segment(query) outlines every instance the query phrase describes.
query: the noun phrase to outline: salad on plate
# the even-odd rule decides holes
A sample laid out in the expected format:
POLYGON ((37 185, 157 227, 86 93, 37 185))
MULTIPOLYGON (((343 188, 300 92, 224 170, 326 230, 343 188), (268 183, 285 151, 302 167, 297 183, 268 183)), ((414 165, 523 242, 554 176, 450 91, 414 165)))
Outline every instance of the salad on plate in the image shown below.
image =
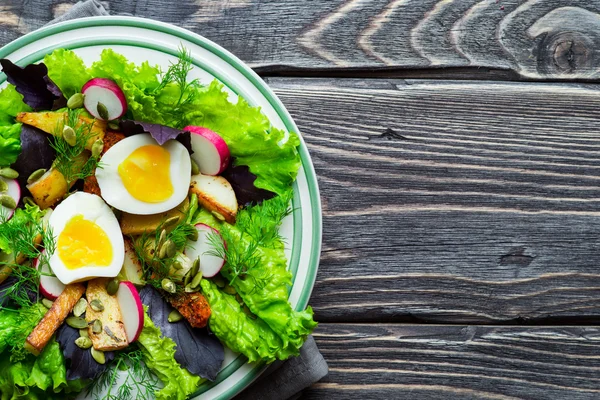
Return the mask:
POLYGON ((9 83, 0 92, 0 399, 62 399, 83 396, 100 399, 187 399, 205 382, 215 380, 224 363, 225 348, 244 355, 250 362, 269 363, 298 355, 300 347, 316 326, 311 308, 296 312, 288 301, 292 278, 285 253, 286 244, 279 231, 283 219, 291 213, 292 185, 301 166, 298 135, 274 128, 260 110, 240 98, 232 102, 220 81, 202 82, 188 78, 193 65, 185 48, 165 72, 147 62, 137 65, 111 49, 102 50, 99 60, 88 66, 72 51, 58 48, 39 63, 21 67, 4 58, 0 63, 9 83))

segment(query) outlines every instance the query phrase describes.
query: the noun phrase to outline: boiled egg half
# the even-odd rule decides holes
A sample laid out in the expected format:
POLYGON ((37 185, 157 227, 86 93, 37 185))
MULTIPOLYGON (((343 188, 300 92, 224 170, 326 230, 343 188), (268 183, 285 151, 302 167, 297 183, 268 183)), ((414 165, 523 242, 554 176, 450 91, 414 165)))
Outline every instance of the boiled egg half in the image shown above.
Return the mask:
POLYGON ((48 224, 55 239, 55 249, 49 260, 50 267, 58 279, 65 285, 98 277, 116 277, 122 268, 124 257, 124 242, 118 221, 109 206, 97 195, 81 192, 75 192, 59 204, 51 215, 48 224))
POLYGON ((188 151, 181 143, 175 140, 169 140, 164 145, 160 145, 148 134, 139 134, 125 138, 110 148, 101 158, 101 168, 97 168, 96 177, 103 197, 108 204, 127 213, 144 215, 161 213, 173 209, 187 197, 191 178, 191 163, 188 151))

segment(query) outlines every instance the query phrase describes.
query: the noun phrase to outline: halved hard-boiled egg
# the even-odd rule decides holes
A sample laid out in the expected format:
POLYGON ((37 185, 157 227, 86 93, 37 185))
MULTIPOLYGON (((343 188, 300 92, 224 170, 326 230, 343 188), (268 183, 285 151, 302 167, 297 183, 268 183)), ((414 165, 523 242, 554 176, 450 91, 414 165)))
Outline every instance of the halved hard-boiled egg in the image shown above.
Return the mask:
POLYGON ((126 213, 146 215, 159 213, 173 209, 186 198, 191 180, 191 163, 188 151, 181 143, 175 140, 169 140, 164 145, 160 145, 148 134, 137 134, 122 140, 110 148, 101 159, 101 168, 96 169, 96 177, 103 197, 108 204, 126 213))
POLYGON ((76 192, 69 196, 56 207, 49 220, 49 227, 55 239, 55 249, 49 260, 50 267, 58 279, 64 284, 92 279, 98 277, 116 277, 122 268, 124 257, 124 241, 118 221, 109 206, 97 195, 81 192, 76 192))

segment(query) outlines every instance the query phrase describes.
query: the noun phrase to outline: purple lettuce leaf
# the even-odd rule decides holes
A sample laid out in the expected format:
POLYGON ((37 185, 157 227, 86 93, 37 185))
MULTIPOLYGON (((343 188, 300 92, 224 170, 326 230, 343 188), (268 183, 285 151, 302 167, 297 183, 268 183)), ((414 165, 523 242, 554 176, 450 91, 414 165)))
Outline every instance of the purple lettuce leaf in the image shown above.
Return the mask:
POLYGON ((26 188, 28 177, 35 171, 39 169, 49 169, 56 157, 56 153, 50 144, 51 136, 40 130, 31 126, 23 124, 20 136, 22 150, 12 167, 19 172, 18 182, 21 187, 22 193, 27 193, 26 188))
POLYGON ((123 120, 120 124, 121 132, 126 136, 130 136, 143 133, 148 133, 156 140, 159 145, 162 145, 169 140, 173 139, 177 140, 184 145, 191 155, 193 152, 191 144, 191 140, 190 133, 163 125, 155 124, 132 120, 123 120))
MULTIPOLYGON (((0 307, 2 307, 10 303, 11 303, 11 288, 17 283, 18 279, 13 276, 9 276, 4 282, 0 283, 0 307)), ((21 285, 16 289, 13 289, 26 294, 30 301, 34 303, 38 301, 39 295, 33 286, 36 285, 32 282, 26 282, 25 284, 21 285)))
POLYGON ((163 335, 173 340, 176 344, 175 360, 183 367, 193 374, 212 381, 216 378, 224 359, 224 348, 220 341, 206 329, 194 329, 185 319, 175 323, 168 322, 168 316, 173 309, 157 290, 150 286, 146 286, 139 292, 143 304, 148 306, 148 314, 153 322, 161 331, 163 335))
POLYGON ((23 101, 28 105, 35 110, 54 110, 66 106, 66 100, 58 87, 48 76, 48 70, 45 64, 31 64, 23 68, 19 67, 7 59, 0 59, 0 64, 4 73, 6 74, 8 82, 12 84, 16 87, 16 91, 23 95, 23 101))
POLYGON ((254 186, 254 182, 257 178, 257 176, 251 173, 248 166, 244 165, 234 166, 234 162, 233 159, 229 166, 221 175, 231 184, 236 196, 239 205, 246 206, 253 204, 260 204, 262 201, 270 199, 276 196, 276 193, 254 186))
POLYGON ((102 365, 97 362, 92 358, 90 350, 84 350, 80 348, 75 344, 75 340, 80 337, 79 330, 72 328, 65 323, 57 330, 56 337, 66 361, 67 375, 67 380, 86 379, 94 379, 109 367, 110 362, 115 358, 114 352, 105 352, 106 363, 102 365))

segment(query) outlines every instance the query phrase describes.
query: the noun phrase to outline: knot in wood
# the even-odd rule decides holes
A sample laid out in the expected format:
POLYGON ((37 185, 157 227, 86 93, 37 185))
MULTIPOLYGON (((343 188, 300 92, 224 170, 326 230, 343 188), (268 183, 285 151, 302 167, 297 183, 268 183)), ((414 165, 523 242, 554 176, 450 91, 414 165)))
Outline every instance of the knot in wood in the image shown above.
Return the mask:
POLYGON ((538 70, 540 73, 556 75, 573 74, 585 72, 589 72, 595 62, 594 57, 594 41, 588 37, 578 32, 561 32, 546 35, 540 44, 538 55, 538 70))

